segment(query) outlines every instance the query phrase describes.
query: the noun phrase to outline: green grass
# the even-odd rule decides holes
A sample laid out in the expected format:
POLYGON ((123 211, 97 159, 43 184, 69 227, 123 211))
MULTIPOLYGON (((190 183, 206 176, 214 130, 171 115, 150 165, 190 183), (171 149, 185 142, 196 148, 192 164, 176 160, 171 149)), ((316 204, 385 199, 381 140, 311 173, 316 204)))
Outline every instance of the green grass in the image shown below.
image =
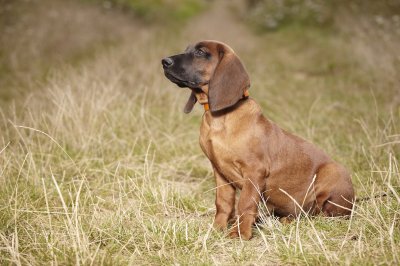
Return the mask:
POLYGON ((91 0, 86 0, 86 1, 100 4, 106 8, 115 8, 124 10, 130 12, 149 23, 160 23, 180 25, 178 23, 183 23, 190 18, 202 11, 207 5, 204 1, 194 0, 119 0, 111 0, 107 1, 91 0))
MULTIPOLYGON (((215 188, 211 167, 197 144, 202 111, 199 106, 190 116, 181 112, 189 92, 174 86, 164 78, 159 60, 167 55, 182 51, 189 40, 202 37, 192 27, 186 32, 184 27, 171 37, 171 31, 161 27, 147 27, 121 39, 114 46, 97 52, 87 61, 55 67, 45 80, 20 89, 34 88, 24 99, 0 107, 0 264, 11 265, 43 264, 124 265, 190 264, 199 265, 222 264, 298 264, 302 265, 339 264, 349 265, 398 264, 400 251, 400 170, 400 102, 396 77, 389 71, 380 71, 382 65, 366 63, 360 35, 352 35, 337 28, 332 32, 320 28, 291 25, 272 33, 254 37, 246 42, 255 42, 257 49, 246 49, 237 45, 235 21, 224 21, 233 25, 231 44, 245 63, 252 80, 251 94, 263 108, 265 115, 286 129, 312 141, 350 169, 358 196, 369 196, 385 192, 389 195, 357 203, 351 219, 316 217, 303 217, 286 226, 266 214, 261 205, 261 223, 254 227, 254 238, 248 242, 226 238, 225 233, 212 230, 215 188)), ((136 21, 118 17, 122 27, 136 27, 136 21)), ((369 54, 368 62, 380 62, 378 57, 386 54, 369 54)), ((101 22, 105 24, 123 14, 115 13, 101 22)), ((195 24, 200 25, 209 19, 207 12, 195 24)), ((385 67, 389 70, 396 66, 387 61, 385 67)))

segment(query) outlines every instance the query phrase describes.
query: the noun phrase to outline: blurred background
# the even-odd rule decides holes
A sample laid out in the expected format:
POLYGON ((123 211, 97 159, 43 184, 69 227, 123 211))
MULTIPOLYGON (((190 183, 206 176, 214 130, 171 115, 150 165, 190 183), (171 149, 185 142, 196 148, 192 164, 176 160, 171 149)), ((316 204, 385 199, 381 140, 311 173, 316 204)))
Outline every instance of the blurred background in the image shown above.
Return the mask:
POLYGON ((0 0, 0 264, 110 264, 154 265, 159 264, 239 264, 272 265, 375 264, 399 265, 400 143, 400 0, 99 0, 0 0), (198 145, 199 127, 203 111, 200 105, 189 115, 182 114, 190 90, 177 87, 164 77, 160 59, 181 52, 190 44, 204 39, 220 40, 231 46, 243 61, 251 80, 250 94, 261 106, 265 115, 283 128, 315 143, 350 170, 358 196, 389 195, 357 203, 357 214, 349 220, 317 218, 285 226, 270 218, 265 218, 251 242, 238 244, 210 230, 213 218, 215 186, 211 166, 198 145))
MULTIPOLYGON (((0 0, 0 97, 2 104, 13 99, 18 99, 35 89, 57 68, 67 65, 75 66, 89 61, 98 54, 110 49, 115 49, 128 41, 134 47, 142 36, 135 31, 139 31, 157 35, 156 39, 148 42, 165 42, 165 39, 174 39, 184 48, 184 44, 206 38, 223 40, 237 49, 250 53, 273 54, 281 51, 287 46, 297 50, 296 54, 315 54, 313 58, 304 58, 300 60, 315 60, 313 70, 299 65, 296 77, 318 74, 331 74, 349 68, 353 63, 368 72, 366 79, 379 76, 383 82, 393 84, 379 90, 378 94, 386 92, 399 85, 400 0, 369 0, 261 0, 224 1, 202 0, 66 0, 0 0), (325 54, 316 55, 314 48, 336 41, 335 48, 326 47, 325 54), (278 51, 274 50, 267 38, 282 44, 277 46, 278 51)), ((165 49, 165 54, 177 52, 177 49, 165 49)), ((283 60, 279 64, 292 65, 283 60)))

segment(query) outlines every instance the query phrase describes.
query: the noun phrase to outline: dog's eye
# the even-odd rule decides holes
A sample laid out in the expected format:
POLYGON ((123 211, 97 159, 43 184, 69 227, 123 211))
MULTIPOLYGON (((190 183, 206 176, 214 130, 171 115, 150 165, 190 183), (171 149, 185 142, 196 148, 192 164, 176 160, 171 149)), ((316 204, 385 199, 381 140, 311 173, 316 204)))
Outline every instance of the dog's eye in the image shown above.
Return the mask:
POLYGON ((202 50, 198 49, 199 50, 195 50, 194 55, 198 57, 204 57, 206 54, 207 53, 202 50))

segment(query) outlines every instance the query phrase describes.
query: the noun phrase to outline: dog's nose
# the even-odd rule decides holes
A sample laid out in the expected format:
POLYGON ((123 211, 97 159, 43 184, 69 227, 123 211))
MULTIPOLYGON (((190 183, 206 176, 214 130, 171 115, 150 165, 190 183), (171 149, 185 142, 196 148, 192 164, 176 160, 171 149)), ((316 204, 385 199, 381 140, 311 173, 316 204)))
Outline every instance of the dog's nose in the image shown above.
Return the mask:
POLYGON ((163 59, 162 60, 162 65, 166 68, 172 66, 174 62, 170 57, 168 57, 163 59))

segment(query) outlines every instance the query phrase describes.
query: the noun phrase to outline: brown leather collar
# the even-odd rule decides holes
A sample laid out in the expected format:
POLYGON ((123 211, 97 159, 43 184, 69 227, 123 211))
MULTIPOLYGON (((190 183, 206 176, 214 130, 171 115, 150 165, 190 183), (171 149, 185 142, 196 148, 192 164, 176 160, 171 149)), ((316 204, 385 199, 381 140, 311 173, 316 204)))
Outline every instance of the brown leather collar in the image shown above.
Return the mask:
MULTIPOLYGON (((247 88, 244 92, 242 99, 244 98, 248 98, 249 96, 249 91, 247 88)), ((208 111, 209 111, 209 106, 208 102, 206 103, 204 103, 203 106, 205 112, 208 111)))

